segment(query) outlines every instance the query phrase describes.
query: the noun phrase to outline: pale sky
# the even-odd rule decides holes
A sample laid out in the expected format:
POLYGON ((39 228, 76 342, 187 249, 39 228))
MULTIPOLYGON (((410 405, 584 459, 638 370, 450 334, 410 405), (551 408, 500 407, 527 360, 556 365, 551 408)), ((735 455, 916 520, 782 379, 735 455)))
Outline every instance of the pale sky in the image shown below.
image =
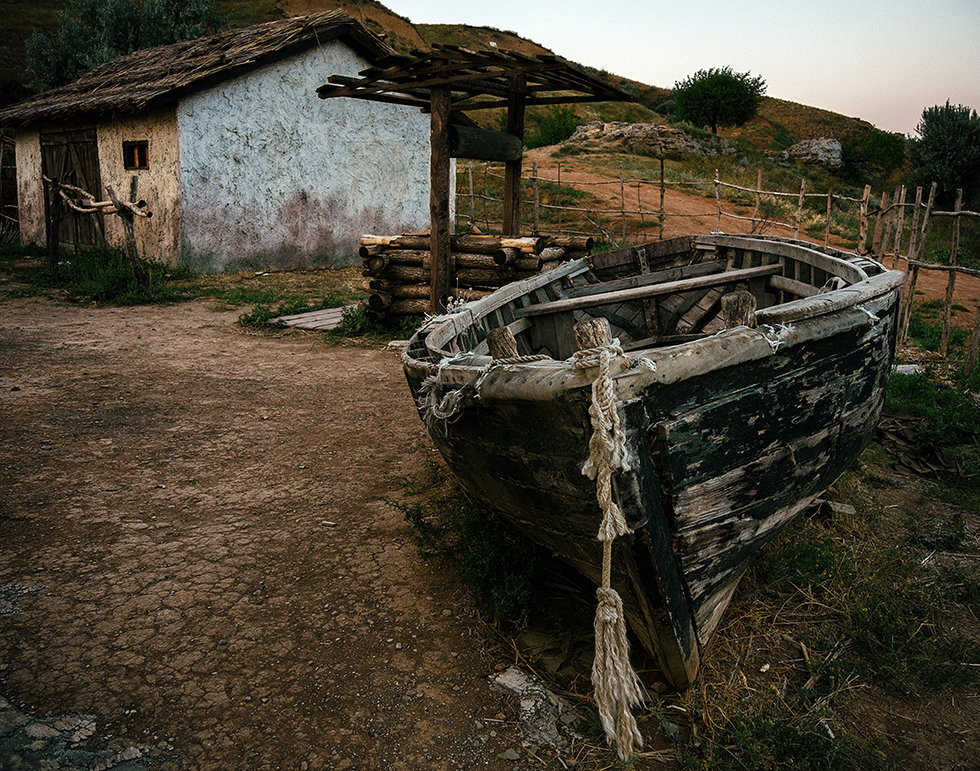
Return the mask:
POLYGON ((884 130, 912 134, 924 108, 950 101, 980 110, 980 0, 836 0, 809 2, 756 0, 455 0, 386 0, 386 6, 415 23, 458 23, 509 30, 538 43, 567 59, 666 89, 700 69, 729 65, 736 71, 764 77, 768 96, 822 108, 866 120, 884 130))

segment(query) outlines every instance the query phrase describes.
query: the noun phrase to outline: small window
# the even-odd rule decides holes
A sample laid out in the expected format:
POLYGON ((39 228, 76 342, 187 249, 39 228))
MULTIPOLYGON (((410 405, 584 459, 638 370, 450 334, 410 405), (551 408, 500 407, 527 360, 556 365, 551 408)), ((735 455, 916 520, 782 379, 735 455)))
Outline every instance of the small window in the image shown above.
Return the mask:
POLYGON ((148 169, 148 140, 136 141, 123 142, 123 150, 124 166, 126 170, 143 169, 148 169))

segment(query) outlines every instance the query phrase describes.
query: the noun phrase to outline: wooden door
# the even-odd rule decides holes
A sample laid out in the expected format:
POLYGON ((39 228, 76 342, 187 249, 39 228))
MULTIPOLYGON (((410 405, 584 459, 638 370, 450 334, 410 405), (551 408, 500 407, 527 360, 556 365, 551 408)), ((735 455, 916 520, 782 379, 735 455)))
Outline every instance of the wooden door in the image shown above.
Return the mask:
MULTIPOLYGON (((99 201, 103 198, 95 128, 80 130, 40 133, 43 174, 48 178, 79 187, 90 193, 99 201)), ((58 225, 57 242, 75 248, 79 246, 99 246, 105 244, 102 214, 82 214, 62 205, 58 225)), ((46 202, 46 213, 51 208, 50 192, 46 202)), ((47 216, 48 227, 53 219, 47 216)))

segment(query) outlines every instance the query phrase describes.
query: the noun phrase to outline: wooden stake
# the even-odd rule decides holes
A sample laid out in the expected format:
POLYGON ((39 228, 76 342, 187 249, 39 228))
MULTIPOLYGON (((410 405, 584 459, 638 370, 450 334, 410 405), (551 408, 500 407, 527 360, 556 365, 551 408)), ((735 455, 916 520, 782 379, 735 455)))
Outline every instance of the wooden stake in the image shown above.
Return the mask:
POLYGON ((906 188, 903 184, 900 189, 899 204, 894 246, 894 253, 892 269, 897 269, 900 256, 902 239, 904 227, 905 204, 906 196, 906 188))
POLYGON ((883 232, 885 212, 888 205, 888 196, 887 192, 882 192, 880 203, 872 235, 872 240, 871 253, 877 257, 880 253, 883 232))
POLYGON ((806 182, 806 178, 802 178, 796 215, 794 235, 795 240, 799 238, 799 233, 802 216, 803 206, 805 198, 806 182))
POLYGON ((722 212, 720 192, 720 181, 718 169, 715 170, 714 189, 717 206, 717 219, 716 232, 722 232, 721 220, 722 216, 722 212))
POLYGON ((663 241, 664 237, 665 201, 665 161, 663 155, 662 145, 659 161, 659 205, 658 220, 659 240, 663 241))
POLYGON ((490 330, 487 337, 487 341, 489 352, 492 358, 497 359, 513 358, 519 356, 516 339, 512 331, 508 327, 504 326, 490 330))
POLYGON ((969 353, 966 366, 966 374, 970 375, 973 371, 980 355, 980 300, 978 300, 977 308, 975 314, 975 319, 974 328, 972 333, 969 353))
MULTIPOLYGON (((939 353, 942 358, 946 358, 948 352, 950 329, 950 324, 955 286, 956 270, 950 270, 946 289, 942 323, 939 353)), ((962 189, 958 189, 956 199, 954 211, 954 220, 949 263, 950 267, 954 267, 957 262, 960 234, 960 213, 962 209, 962 189)))
POLYGON ((448 87, 432 87, 431 93, 430 138, 430 250, 433 256, 430 275, 430 313, 439 314, 445 312, 445 301, 449 294, 452 281, 449 259, 450 255, 450 160, 449 135, 451 94, 448 87))
MULTIPOLYGON (((924 252, 929 218, 935 198, 937 183, 932 182, 927 202, 922 219, 921 227, 915 252, 910 251, 910 259, 918 262, 920 253, 924 252)), ((919 270, 918 265, 913 265, 906 296, 905 314, 898 341, 899 345, 903 344, 906 338, 911 318, 915 287, 919 270)))
POLYGON ((468 164, 469 203, 469 208, 470 212, 469 217, 469 224, 471 228, 475 227, 476 219, 475 202, 473 176, 473 161, 469 159, 468 164))
POLYGON ((624 245, 626 241, 627 225, 625 193, 625 187, 624 174, 621 167, 620 172, 621 212, 622 228, 621 240, 624 245))
POLYGON ((532 167, 533 198, 534 200, 534 234, 540 233, 540 191, 538 173, 537 162, 534 160, 532 167))
POLYGON ((918 226, 921 213, 923 189, 919 185, 916 189, 915 203, 913 209, 913 216, 910 231, 910 239, 907 259, 912 260, 916 259, 916 249, 918 234, 918 226))
POLYGON ((757 232, 758 224, 756 220, 760 212, 761 204, 762 177, 763 175, 762 169, 760 166, 757 170, 757 183, 755 193, 755 204, 752 216, 752 231, 753 233, 757 232))
POLYGON ((859 235, 858 254, 863 255, 867 254, 868 218, 868 204, 871 192, 871 186, 866 184, 860 205, 860 220, 859 235))
MULTIPOLYGON (((506 235, 518 235, 520 231, 520 221, 522 174, 522 158, 505 162, 505 177, 504 206, 502 232, 506 235)), ((526 75, 520 74, 512 77, 510 91, 507 102, 507 132, 523 141, 524 135, 524 122, 526 99, 526 75)))
POLYGON ((827 198, 826 212, 825 233, 825 238, 824 245, 829 247, 829 243, 831 228, 832 206, 832 194, 828 191, 827 198))
POLYGON ((884 243, 888 238, 886 224, 887 220, 888 202, 888 193, 882 191, 881 198, 881 203, 878 208, 878 215, 875 219, 875 226, 874 233, 871 237, 871 253, 880 261, 885 248, 884 243))

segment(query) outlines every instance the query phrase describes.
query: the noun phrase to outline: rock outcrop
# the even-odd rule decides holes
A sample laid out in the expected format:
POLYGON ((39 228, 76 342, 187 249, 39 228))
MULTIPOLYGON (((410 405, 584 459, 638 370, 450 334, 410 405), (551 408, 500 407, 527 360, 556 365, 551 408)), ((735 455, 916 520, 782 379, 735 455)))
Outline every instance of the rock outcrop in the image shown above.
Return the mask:
POLYGON ((832 138, 821 138, 800 141, 789 147, 784 153, 784 158, 797 160, 807 165, 818 165, 831 170, 841 169, 842 164, 842 146, 839 140, 832 138))
POLYGON ((679 128, 666 125, 643 123, 611 122, 606 123, 597 121, 579 126, 574 133, 564 144, 575 146, 601 146, 606 149, 619 147, 628 152, 658 157, 677 158, 694 155, 716 156, 721 155, 733 155, 736 151, 724 139, 717 137, 699 139, 679 128))

